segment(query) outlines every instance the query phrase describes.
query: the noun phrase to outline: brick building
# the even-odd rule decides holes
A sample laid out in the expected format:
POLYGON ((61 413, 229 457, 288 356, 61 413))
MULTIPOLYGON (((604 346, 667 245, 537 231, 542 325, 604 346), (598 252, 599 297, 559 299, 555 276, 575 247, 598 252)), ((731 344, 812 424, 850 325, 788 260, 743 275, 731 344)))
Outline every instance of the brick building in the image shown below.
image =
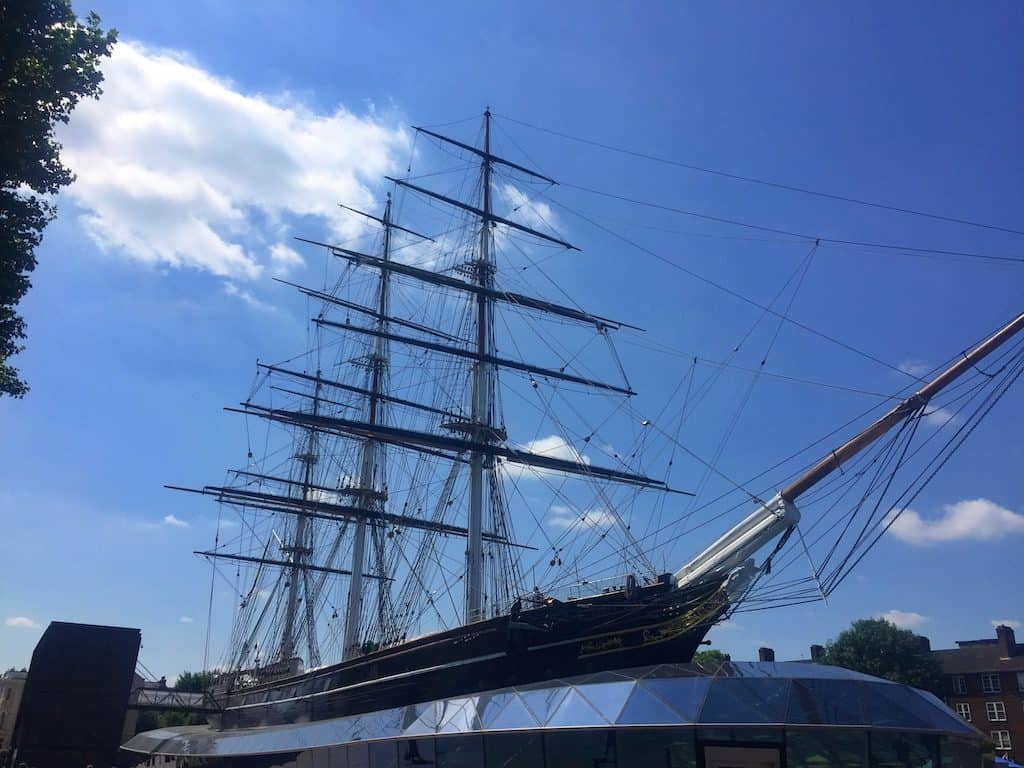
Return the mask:
POLYGON ((957 641, 957 648, 933 651, 943 669, 943 696, 948 706, 988 736, 994 744, 998 754, 1007 757, 1024 757, 1024 645, 1017 644, 1012 627, 999 625, 996 629, 996 638, 962 641, 957 641))
POLYGON ((5 765, 7 754, 10 750, 11 739, 19 708, 27 674, 26 670, 9 669, 0 676, 0 766, 5 765))

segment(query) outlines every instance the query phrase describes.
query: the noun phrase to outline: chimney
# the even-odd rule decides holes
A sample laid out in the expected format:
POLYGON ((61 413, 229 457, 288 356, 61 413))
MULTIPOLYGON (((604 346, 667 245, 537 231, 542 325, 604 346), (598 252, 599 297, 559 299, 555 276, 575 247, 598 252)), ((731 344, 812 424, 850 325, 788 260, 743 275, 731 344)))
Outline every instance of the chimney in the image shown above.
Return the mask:
POLYGON ((824 651, 824 647, 818 644, 814 644, 810 646, 810 655, 812 663, 821 663, 824 651))
POLYGON ((1016 643, 1014 630, 1010 627, 1005 625, 998 625, 996 631, 1000 658, 1005 659, 1012 657, 1016 654, 1016 643))
POLYGON ((775 653, 773 649, 768 647, 762 647, 758 649, 758 657, 760 662, 775 662, 775 653))
POLYGON ((917 641, 921 647, 925 652, 931 652, 930 640, 928 637, 921 635, 916 636, 917 641))

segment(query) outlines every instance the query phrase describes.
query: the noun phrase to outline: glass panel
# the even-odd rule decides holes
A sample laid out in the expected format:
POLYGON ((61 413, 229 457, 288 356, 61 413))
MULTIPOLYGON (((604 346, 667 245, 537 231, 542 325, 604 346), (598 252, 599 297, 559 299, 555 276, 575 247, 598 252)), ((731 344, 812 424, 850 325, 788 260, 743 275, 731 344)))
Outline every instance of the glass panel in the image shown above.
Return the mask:
POLYGON ((937 757, 938 737, 915 734, 902 734, 876 731, 871 734, 871 758, 872 768, 936 768, 937 757))
POLYGON ((312 751, 308 750, 298 754, 296 757, 296 768, 312 768, 313 764, 313 758, 312 751))
POLYGON ((524 704, 535 716, 539 722, 546 723, 568 692, 568 688, 564 686, 535 690, 520 691, 520 697, 524 704))
POLYGON ((647 725, 670 724, 678 724, 681 716, 662 699, 651 693, 645 687, 649 681, 645 681, 636 685, 630 697, 627 701, 618 719, 618 724, 642 724, 647 725))
POLYGON ((591 731, 575 731, 549 732, 544 735, 548 766, 555 768, 612 768, 616 767, 615 735, 612 731, 595 730, 591 731))
POLYGON ((864 684, 862 688, 865 716, 870 723, 877 726, 953 730, 961 730, 962 726, 951 721, 951 716, 947 716, 939 709, 912 689, 897 684, 864 684))
POLYGON ((642 766, 646 768, 696 768, 696 755, 693 729, 661 729, 641 730, 631 729, 617 732, 616 737, 619 765, 624 766, 642 766))
POLYGON ((941 761, 942 768, 982 768, 982 756, 980 745, 977 741, 966 739, 943 737, 940 745, 941 761))
POLYGON ((320 748, 312 751, 312 768, 330 768, 329 753, 327 748, 320 748))
POLYGON ((484 737, 486 756, 486 764, 488 768, 539 768, 544 765, 544 758, 541 733, 536 731, 531 732, 500 734, 488 734, 484 737))
POLYGON ((436 739, 435 744, 436 763, 439 768, 480 768, 484 765, 483 746, 482 736, 475 735, 471 736, 443 737, 436 739))
POLYGON ((525 706, 517 696, 510 700, 500 712, 493 715, 486 725, 488 729, 497 729, 535 728, 539 724, 533 714, 525 706))
POLYGON ((415 739, 413 740, 403 740, 399 742, 399 765, 403 768, 414 766, 431 766, 435 765, 434 739, 415 739))
POLYGON ((974 733, 973 729, 969 726, 959 717, 952 714, 946 704, 932 693, 915 689, 914 693, 928 705, 926 711, 934 724, 933 727, 956 732, 960 732, 965 735, 974 733))
POLYGON ((569 727, 606 725, 610 723, 574 689, 570 689, 556 711, 550 716, 545 725, 553 727, 569 727))
POLYGON ((631 682, 610 682, 577 687, 577 692, 585 698, 609 723, 614 723, 620 714, 627 699, 631 693, 635 684, 631 682))
POLYGON ((369 743, 369 748, 370 768, 397 768, 398 760, 397 745, 395 741, 383 741, 369 743))
POLYGON ((364 743, 355 743, 348 746, 348 768, 369 768, 368 746, 364 743))
POLYGON ((689 722, 695 722, 711 682, 710 678, 690 678, 682 680, 653 680, 645 681, 641 684, 651 692, 670 705, 680 715, 680 719, 689 722))
POLYGON ((700 714, 700 722, 723 723, 784 723, 787 696, 791 681, 768 678, 729 678, 713 680, 700 714))
POLYGON ((329 768, 349 768, 348 755, 348 748, 345 746, 333 746, 328 749, 328 756, 329 768))
POLYGON ((755 728, 733 727, 731 728, 697 728, 697 741, 702 742, 724 742, 745 744, 749 743, 782 745, 784 731, 780 728, 755 728))
POLYGON ((853 725, 865 723, 861 706, 860 685, 854 682, 839 680, 793 680, 789 700, 786 722, 800 724, 838 724, 853 725))
POLYGON ((850 731, 835 729, 822 730, 816 729, 789 729, 786 734, 787 764, 788 768, 868 768, 868 738, 866 732, 850 731))

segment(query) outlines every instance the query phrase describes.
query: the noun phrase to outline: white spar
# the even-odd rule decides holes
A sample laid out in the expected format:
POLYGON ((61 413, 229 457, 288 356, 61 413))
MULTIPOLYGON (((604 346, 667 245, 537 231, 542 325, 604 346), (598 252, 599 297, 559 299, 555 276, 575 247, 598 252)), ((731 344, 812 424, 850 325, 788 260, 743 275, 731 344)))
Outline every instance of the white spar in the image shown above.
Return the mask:
MULTIPOLYGON (((693 584, 712 574, 725 575, 745 564, 762 547, 798 523, 801 515, 793 503, 782 498, 778 493, 774 498, 758 507, 755 511, 720 537, 712 544, 674 574, 675 585, 680 588, 693 584)), ((744 570, 749 571, 749 563, 744 570)))

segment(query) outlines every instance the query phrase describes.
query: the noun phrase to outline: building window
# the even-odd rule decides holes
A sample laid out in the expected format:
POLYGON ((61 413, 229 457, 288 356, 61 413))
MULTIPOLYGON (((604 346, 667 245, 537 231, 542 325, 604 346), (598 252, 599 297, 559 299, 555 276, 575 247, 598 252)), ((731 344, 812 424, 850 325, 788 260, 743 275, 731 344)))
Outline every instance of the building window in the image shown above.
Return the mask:
POLYGON ((962 695, 967 694, 966 678, 962 675, 957 675, 952 677, 952 684, 954 693, 962 695))
POLYGON ((1010 738, 1010 734, 1008 730, 998 730, 989 732, 996 749, 1004 750, 1008 750, 1012 748, 1010 738))
POLYGON ((971 712, 969 703, 956 703, 955 707, 958 715, 965 721, 970 722, 971 720, 971 712))
POLYGON ((982 689, 984 693, 997 693, 1001 692, 1001 685, 999 675, 996 673, 987 673, 981 675, 982 689))
POLYGON ((998 721, 1006 721, 1006 715, 1004 702, 1000 701, 993 702, 986 702, 986 710, 989 721, 997 722, 998 721))

